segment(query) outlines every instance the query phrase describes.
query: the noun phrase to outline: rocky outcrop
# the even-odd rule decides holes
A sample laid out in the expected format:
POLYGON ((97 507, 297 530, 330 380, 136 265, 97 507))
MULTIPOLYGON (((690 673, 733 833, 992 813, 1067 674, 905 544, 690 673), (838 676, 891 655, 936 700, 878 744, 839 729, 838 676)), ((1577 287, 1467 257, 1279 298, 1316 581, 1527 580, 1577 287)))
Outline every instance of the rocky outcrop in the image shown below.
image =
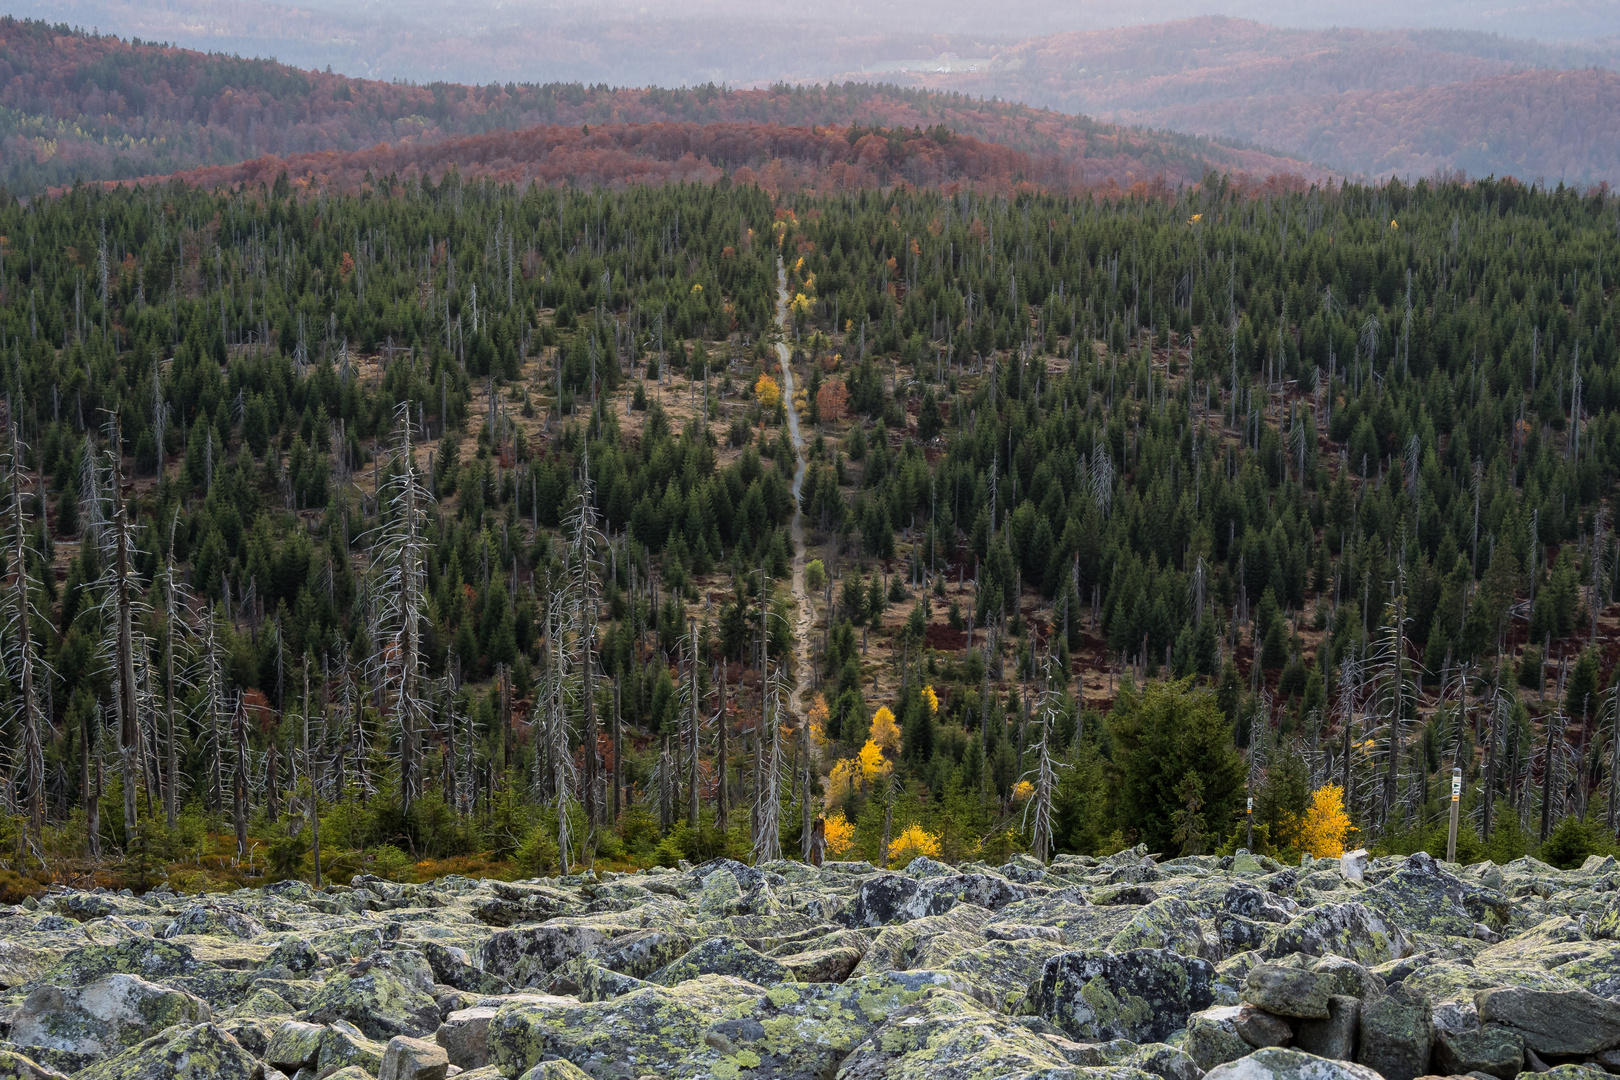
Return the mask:
POLYGON ((1281 866, 1265 856, 1158 858, 1136 848, 1102 860, 1065 855, 1046 868, 1025 856, 1000 866, 950 866, 924 858, 897 872, 857 863, 747 865, 720 859, 689 869, 505 883, 459 879, 409 886, 367 877, 319 890, 294 882, 210 898, 65 892, 40 905, 0 909, 0 1080, 142 1080, 164 1076, 253 1080, 497 1080, 748 1078, 1099 1080, 1408 1080, 1436 1073, 1513 1080, 1528 1069, 1584 1080, 1620 1070, 1620 872, 1600 861, 1568 873, 1532 860, 1459 868, 1422 855, 1281 866))

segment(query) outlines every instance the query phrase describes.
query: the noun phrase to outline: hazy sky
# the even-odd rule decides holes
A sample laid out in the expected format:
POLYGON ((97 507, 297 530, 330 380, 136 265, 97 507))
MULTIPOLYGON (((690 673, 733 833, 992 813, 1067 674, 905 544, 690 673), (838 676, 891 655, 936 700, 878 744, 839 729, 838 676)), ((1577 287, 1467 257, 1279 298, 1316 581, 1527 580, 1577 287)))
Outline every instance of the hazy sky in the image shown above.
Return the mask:
POLYGON ((884 71, 915 57, 991 55, 1028 36, 1160 22, 1223 13, 1286 27, 1444 27, 1550 41, 1588 40, 1620 34, 1620 0, 1364 0, 1324 3, 1305 0, 1083 0, 876 0, 827 0, 808 6, 800 0, 462 0, 450 5, 438 0, 18 0, 12 13, 191 47, 275 58, 302 67, 326 68, 361 77, 423 81, 584 81, 636 86, 727 82, 738 84, 884 71))

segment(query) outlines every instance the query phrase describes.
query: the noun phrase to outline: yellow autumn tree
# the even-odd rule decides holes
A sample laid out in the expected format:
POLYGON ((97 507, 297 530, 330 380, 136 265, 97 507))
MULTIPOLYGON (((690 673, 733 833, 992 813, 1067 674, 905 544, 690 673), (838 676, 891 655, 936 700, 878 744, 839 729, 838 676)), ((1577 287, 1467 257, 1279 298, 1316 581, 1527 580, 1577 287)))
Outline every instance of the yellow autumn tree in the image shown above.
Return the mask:
POLYGON ((873 715, 870 734, 871 740, 892 754, 900 746, 901 734, 892 711, 886 706, 882 706, 873 715))
POLYGON ((1012 790, 1011 795, 1012 801, 1016 804, 1021 804, 1029 799, 1034 794, 1034 784, 1027 779, 1018 781, 1012 790))
POLYGON ((827 744, 826 733, 826 723, 829 717, 829 711, 823 694, 817 694, 812 702, 807 718, 810 726, 810 732, 819 750, 824 750, 827 744))
POLYGON ((1298 836, 1300 847, 1317 858, 1333 858, 1343 855, 1348 834, 1357 831, 1352 824, 1344 803, 1343 788, 1336 784, 1327 784, 1313 793, 1311 804, 1300 827, 1298 836))
POLYGON ((757 381, 755 387, 756 400, 765 410, 770 411, 775 409, 780 405, 782 398, 780 387, 776 380, 767 374, 762 374, 757 381))
POLYGON ((890 867, 902 867, 918 856, 938 857, 940 850, 939 837, 926 831, 918 824, 914 822, 906 827, 890 845, 890 867))
POLYGON ((937 714, 939 706, 938 698, 937 694, 931 684, 924 686, 921 692, 922 701, 929 707, 931 713, 937 714))
POLYGON ((829 774, 825 804, 829 806, 848 795, 852 794, 862 782, 861 762, 854 758, 845 758, 836 762, 829 774))
POLYGON ((842 856, 849 851, 853 843, 856 827, 846 819, 841 809, 826 818, 824 834, 827 854, 837 857, 842 856))
POLYGON ((862 748, 859 756, 861 775, 868 784, 888 776, 893 768, 892 762, 885 758, 881 747, 870 738, 862 748))

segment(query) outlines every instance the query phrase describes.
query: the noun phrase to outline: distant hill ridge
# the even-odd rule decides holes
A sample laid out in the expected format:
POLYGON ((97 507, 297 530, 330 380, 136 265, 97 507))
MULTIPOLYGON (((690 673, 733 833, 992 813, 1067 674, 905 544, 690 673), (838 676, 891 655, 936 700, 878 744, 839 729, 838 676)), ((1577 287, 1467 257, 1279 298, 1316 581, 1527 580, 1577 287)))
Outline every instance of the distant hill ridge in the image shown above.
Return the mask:
POLYGON ((1170 133, 1131 129, 1025 106, 927 90, 856 83, 824 87, 613 89, 572 84, 420 85, 376 81, 75 31, 62 26, 0 18, 0 184, 17 193, 85 181, 165 175, 276 155, 359 151, 385 143, 394 147, 545 125, 749 123, 790 127, 872 125, 926 129, 941 125, 981 142, 1000 144, 1038 161, 1058 162, 1076 184, 1128 186, 1157 179, 1170 184, 1195 180, 1211 169, 1262 177, 1295 174, 1322 180, 1328 173, 1297 160, 1170 133))
POLYGON ((1257 144, 1355 174, 1424 176, 1439 170, 1589 184, 1620 179, 1620 38, 1587 44, 1551 45, 1464 31, 1421 30, 1283 29, 1241 19, 1208 17, 1163 24, 1031 38, 999 52, 982 72, 895 76, 905 85, 992 95, 1124 124, 1164 128, 1257 144))

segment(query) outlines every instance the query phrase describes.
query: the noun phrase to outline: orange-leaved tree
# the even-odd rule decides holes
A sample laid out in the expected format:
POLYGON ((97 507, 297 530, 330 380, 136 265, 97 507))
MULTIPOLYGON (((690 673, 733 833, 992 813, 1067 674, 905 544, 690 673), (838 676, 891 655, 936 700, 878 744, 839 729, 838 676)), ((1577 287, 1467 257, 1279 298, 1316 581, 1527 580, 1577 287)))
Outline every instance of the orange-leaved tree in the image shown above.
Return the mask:
POLYGON ((828 379, 821 386, 816 395, 819 419, 825 423, 836 423, 845 416, 849 394, 842 379, 828 379))

